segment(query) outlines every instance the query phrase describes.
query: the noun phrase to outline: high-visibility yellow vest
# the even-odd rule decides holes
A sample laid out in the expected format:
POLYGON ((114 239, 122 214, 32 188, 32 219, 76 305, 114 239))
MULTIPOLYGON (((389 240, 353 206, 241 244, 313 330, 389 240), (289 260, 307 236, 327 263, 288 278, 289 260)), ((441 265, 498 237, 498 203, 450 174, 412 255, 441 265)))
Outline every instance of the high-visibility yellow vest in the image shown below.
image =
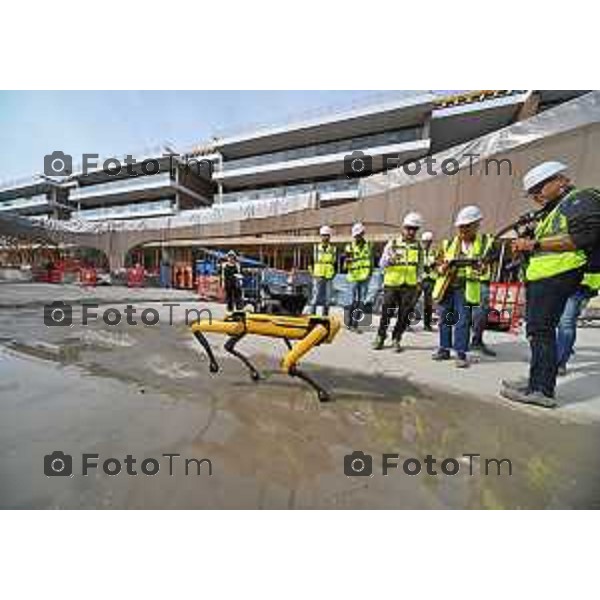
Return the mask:
MULTIPOLYGON (((490 282, 492 273, 492 268, 491 264, 487 263, 482 266, 479 278, 481 282, 490 282)), ((494 241, 494 236, 489 234, 482 234, 483 247, 482 251, 482 255, 486 255, 489 251, 494 241)))
POLYGON ((437 275, 435 268, 436 258, 436 252, 431 245, 429 248, 423 247, 423 263, 425 270, 424 278, 431 280, 436 279, 437 275))
POLYGON ((384 267, 384 286, 393 287, 397 287, 403 285, 416 286, 418 282, 418 268, 421 251, 420 246, 418 242, 406 242, 400 237, 392 241, 392 249, 394 262, 384 267))
MULTIPOLYGON (((456 276, 459 279, 464 279, 465 283, 465 300, 467 304, 475 305, 479 305, 481 300, 481 282, 479 273, 469 266, 460 268, 456 276)), ((444 240, 442 244, 444 259, 448 261, 459 258, 461 251, 461 241, 457 235, 451 242, 444 240)), ((478 258, 483 255, 486 247, 486 242, 482 234, 477 234, 465 258, 478 258)), ((445 275, 437 278, 432 294, 434 299, 443 300, 439 296, 447 278, 451 275, 449 273, 445 275)))
POLYGON ((361 246, 355 242, 347 245, 345 251, 347 256, 352 259, 348 266, 347 281, 353 283, 366 281, 371 276, 372 266, 372 250, 370 244, 365 241, 361 246))
MULTIPOLYGON (((587 258, 583 249, 563 252, 535 252, 530 259, 526 272, 526 281, 538 281, 580 268, 586 264, 587 258)), ((541 242, 544 238, 568 234, 568 221, 562 211, 575 197, 579 190, 573 190, 537 225, 535 232, 535 239, 541 242)))
POLYGON ((600 291, 600 273, 586 273, 583 278, 582 285, 587 287, 594 291, 600 291))
POLYGON ((320 243, 314 246, 314 263, 312 273, 314 277, 328 279, 332 279, 335 275, 335 269, 337 253, 335 247, 331 244, 326 244, 320 243))

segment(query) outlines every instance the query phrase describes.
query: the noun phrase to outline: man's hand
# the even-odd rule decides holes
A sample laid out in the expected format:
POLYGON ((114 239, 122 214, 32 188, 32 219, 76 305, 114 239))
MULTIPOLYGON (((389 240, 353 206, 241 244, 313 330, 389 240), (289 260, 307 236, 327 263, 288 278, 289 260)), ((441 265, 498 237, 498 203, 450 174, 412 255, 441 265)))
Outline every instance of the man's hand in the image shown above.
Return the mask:
POLYGON ((446 273, 448 270, 450 265, 449 261, 445 260, 440 264, 440 266, 438 268, 439 273, 442 275, 446 274, 446 273))
POLYGON ((520 238, 512 241, 511 248, 513 253, 521 253, 532 252, 535 248, 535 240, 526 238, 520 238))

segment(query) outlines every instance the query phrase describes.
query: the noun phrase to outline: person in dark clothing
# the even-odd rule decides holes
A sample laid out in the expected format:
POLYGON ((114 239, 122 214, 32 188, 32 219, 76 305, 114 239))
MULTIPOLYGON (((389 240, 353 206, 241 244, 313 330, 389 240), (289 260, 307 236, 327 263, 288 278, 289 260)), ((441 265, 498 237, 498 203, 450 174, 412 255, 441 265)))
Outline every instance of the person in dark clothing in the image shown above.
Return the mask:
POLYGON ((225 291, 226 302, 228 311, 242 310, 241 276, 241 268, 235 252, 232 250, 227 253, 227 260, 222 264, 221 271, 221 284, 225 291))
POLYGON ((433 308, 432 293, 435 281, 435 273, 436 251, 433 245, 433 233, 430 231, 425 231, 421 237, 421 244, 423 252, 423 278, 422 282, 423 304, 423 309, 424 331, 432 332, 433 312, 433 308))
POLYGON ((529 260, 526 270, 527 300, 526 314, 527 332, 531 350, 529 378, 525 381, 504 381, 500 394, 510 400, 552 408, 558 405, 554 399, 557 373, 556 330, 568 299, 579 288, 591 254, 600 244, 600 192, 593 189, 576 189, 565 175, 566 165, 550 160, 532 169, 524 176, 523 183, 526 193, 546 209, 536 228, 534 239, 520 238, 513 242, 513 252, 529 254, 529 260))

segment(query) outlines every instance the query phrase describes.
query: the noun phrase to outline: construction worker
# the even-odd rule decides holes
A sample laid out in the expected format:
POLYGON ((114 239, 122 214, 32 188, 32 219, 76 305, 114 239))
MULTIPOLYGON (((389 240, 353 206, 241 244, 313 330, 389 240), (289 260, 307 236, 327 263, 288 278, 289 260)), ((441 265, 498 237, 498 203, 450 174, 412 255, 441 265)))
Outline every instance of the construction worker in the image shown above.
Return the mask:
POLYGON ((332 282, 336 272, 337 252, 335 247, 331 243, 332 228, 324 224, 320 229, 321 242, 314 246, 314 261, 312 269, 313 281, 313 290, 312 299, 309 308, 310 314, 316 314, 317 306, 323 306, 323 316, 328 316, 332 293, 332 282))
POLYGON ((352 225, 352 232, 353 242, 345 247, 345 260, 347 268, 347 280, 351 284, 352 300, 347 318, 347 325, 349 329, 355 329, 357 333, 360 333, 359 325, 365 308, 373 266, 372 259, 372 249, 370 244, 365 239, 365 228, 363 224, 359 222, 352 225))
POLYGON ((433 305, 432 298, 432 293, 435 280, 435 269, 436 255, 433 246, 433 233, 430 231, 425 231, 421 236, 421 245, 423 253, 423 279, 422 283, 423 299, 423 310, 424 330, 431 332, 432 328, 433 305))
POLYGON ((576 339, 577 327, 577 321, 587 305, 590 299, 598 295, 600 288, 600 273, 586 273, 581 283, 575 292, 568 298, 557 329, 557 376, 565 376, 567 372, 567 364, 572 354, 576 339))
POLYGON ((241 277, 242 279, 241 267, 236 255, 235 251, 231 250, 226 254, 226 261, 222 264, 221 271, 221 286, 224 288, 227 307, 227 311, 241 310, 242 306, 241 277))
POLYGON ((374 344, 374 349, 378 350, 383 349, 388 326, 395 311, 397 316, 392 336, 394 348, 398 352, 402 351, 401 340, 402 336, 409 324, 409 317, 415 306, 420 290, 419 285, 423 268, 423 257, 421 248, 417 238, 417 233, 423 222, 421 215, 415 212, 410 212, 404 217, 402 233, 399 237, 389 241, 385 247, 381 258, 380 265, 384 273, 384 291, 382 311, 378 332, 374 344))
POLYGON ((433 298, 439 307, 439 347, 432 357, 436 361, 449 360, 453 348, 456 353, 456 367, 465 368, 469 366, 468 356, 472 306, 480 306, 481 298, 481 285, 478 259, 483 257, 485 250, 485 241, 479 230, 483 215, 477 206, 471 205, 463 208, 459 211, 454 224, 458 229, 458 234, 451 240, 443 240, 439 258, 438 277, 434 286, 433 298))
POLYGON ((567 167, 558 161, 549 161, 536 166, 526 173, 523 179, 524 190, 535 202, 546 209, 535 230, 534 239, 519 238, 512 243, 513 253, 525 253, 529 258, 525 273, 527 305, 526 309, 527 333, 531 350, 529 377, 526 381, 504 381, 500 394, 510 400, 554 408, 557 404, 554 397, 558 362, 556 352, 556 330, 568 300, 578 289, 589 261, 593 267, 593 257, 600 243, 600 192, 592 189, 576 189, 565 174, 567 167))
MULTIPOLYGON (((480 304, 472 309, 472 336, 470 349, 489 357, 496 357, 496 352, 490 348, 484 343, 483 336, 485 330, 487 326, 488 320, 490 296, 491 264, 489 260, 486 264, 482 264, 480 270, 480 304)), ((492 256, 492 249, 494 242, 494 236, 490 234, 482 234, 484 247, 483 252, 490 260, 492 256)), ((493 254, 497 255, 497 251, 493 254)))

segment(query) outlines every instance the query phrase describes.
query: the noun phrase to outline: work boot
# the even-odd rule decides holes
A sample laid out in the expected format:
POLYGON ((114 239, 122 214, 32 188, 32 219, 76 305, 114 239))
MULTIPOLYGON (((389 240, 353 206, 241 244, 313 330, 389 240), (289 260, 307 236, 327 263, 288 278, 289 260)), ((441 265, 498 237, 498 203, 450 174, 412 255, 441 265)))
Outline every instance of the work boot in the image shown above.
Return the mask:
POLYGON ((511 389, 518 391, 522 393, 527 393, 529 389, 529 378, 523 377, 525 378, 520 378, 512 380, 500 380, 503 387, 511 389))
POLYGON ((468 368, 470 365, 466 354, 464 353, 459 353, 455 361, 455 367, 458 368, 465 369, 463 368, 468 368))
POLYGON ((377 336, 373 344, 373 349, 376 350, 381 350, 384 348, 384 344, 385 338, 382 336, 377 336))
POLYGON ((491 357, 495 357, 497 356, 496 352, 491 349, 486 345, 482 342, 473 342, 471 345, 471 350, 478 352, 486 356, 491 357))
POLYGON ((432 354, 432 360, 437 361, 442 361, 449 360, 450 358, 450 351, 446 349, 440 347, 437 351, 432 354))
POLYGON ((394 340, 393 344, 395 352, 398 353, 402 352, 403 349, 401 344, 401 340, 394 340))
POLYGON ((531 392, 522 392, 513 388, 504 387, 499 392, 501 396, 512 401, 540 406, 546 408, 554 408, 558 405, 555 399, 545 395, 541 392, 537 391, 531 392))
POLYGON ((559 365, 557 368, 557 376, 562 377, 566 376, 567 374, 567 369, 566 365, 559 365))

